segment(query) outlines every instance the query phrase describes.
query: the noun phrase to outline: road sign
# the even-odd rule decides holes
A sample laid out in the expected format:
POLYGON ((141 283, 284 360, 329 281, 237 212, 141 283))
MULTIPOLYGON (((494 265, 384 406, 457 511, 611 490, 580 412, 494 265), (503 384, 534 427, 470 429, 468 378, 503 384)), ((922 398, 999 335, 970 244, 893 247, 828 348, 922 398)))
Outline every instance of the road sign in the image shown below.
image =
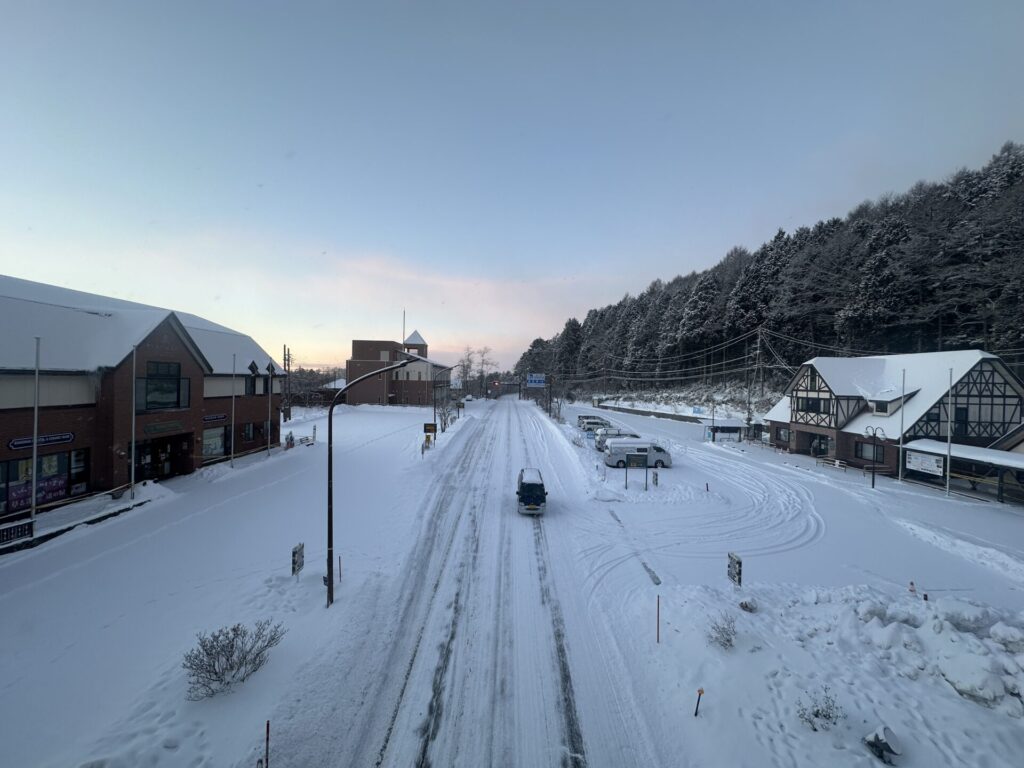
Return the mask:
POLYGON ((630 468, 645 468, 647 465, 647 455, 638 453, 627 453, 626 457, 627 467, 630 468))
POLYGON ((526 386, 529 388, 543 388, 546 384, 546 374, 542 373, 527 373, 527 381, 526 386))
POLYGON ((437 434, 437 427, 436 423, 424 423, 424 434, 437 434))
POLYGON ((733 553, 728 553, 729 562, 727 572, 729 579, 739 588, 742 584, 742 559, 737 555, 733 553))
POLYGON ((304 568, 304 543, 301 543, 292 548, 292 575, 296 575, 304 568))

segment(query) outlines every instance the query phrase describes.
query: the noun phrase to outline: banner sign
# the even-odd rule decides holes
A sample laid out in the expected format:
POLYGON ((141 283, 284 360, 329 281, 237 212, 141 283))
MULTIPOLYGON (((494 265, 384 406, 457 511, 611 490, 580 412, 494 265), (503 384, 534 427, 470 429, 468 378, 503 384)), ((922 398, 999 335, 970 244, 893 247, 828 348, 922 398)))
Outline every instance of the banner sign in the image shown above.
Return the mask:
POLYGON ((906 469, 918 471, 938 476, 944 475, 944 457, 935 455, 922 453, 908 450, 906 453, 906 469))
POLYGON ((527 373, 527 381, 526 386, 529 388, 541 388, 545 387, 546 374, 540 373, 527 373))
POLYGON ((733 553, 728 553, 728 560, 729 558, 727 573, 729 579, 739 588, 742 584, 742 559, 733 553))
MULTIPOLYGON (((38 446, 42 447, 52 445, 70 443, 74 441, 76 435, 72 432, 63 432, 44 435, 39 435, 38 440, 38 446)), ((32 436, 11 439, 8 444, 9 450, 18 450, 32 448, 32 436)))

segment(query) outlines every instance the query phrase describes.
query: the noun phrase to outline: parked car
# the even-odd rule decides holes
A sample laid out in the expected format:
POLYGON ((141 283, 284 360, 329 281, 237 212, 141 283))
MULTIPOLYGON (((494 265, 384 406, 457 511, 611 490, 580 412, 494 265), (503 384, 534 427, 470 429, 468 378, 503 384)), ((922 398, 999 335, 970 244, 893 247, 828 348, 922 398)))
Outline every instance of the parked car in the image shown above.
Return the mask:
POLYGON ((607 440, 611 438, 633 438, 640 439, 639 435, 627 429, 612 427, 599 428, 595 433, 595 449, 603 452, 606 446, 607 440))
POLYGON ((522 468, 518 476, 517 489, 516 494, 518 498, 518 511, 523 514, 542 514, 546 506, 547 492, 545 488, 542 476, 539 470, 534 468, 522 468))
POLYGON ((586 417, 579 426, 585 432, 595 432, 597 429, 610 427, 612 425, 606 420, 599 417, 586 417))
POLYGON ((626 466, 626 454, 635 453, 646 455, 648 467, 660 468, 672 466, 671 454, 660 446, 649 440, 630 438, 610 438, 606 443, 604 463, 608 466, 621 468, 626 466))

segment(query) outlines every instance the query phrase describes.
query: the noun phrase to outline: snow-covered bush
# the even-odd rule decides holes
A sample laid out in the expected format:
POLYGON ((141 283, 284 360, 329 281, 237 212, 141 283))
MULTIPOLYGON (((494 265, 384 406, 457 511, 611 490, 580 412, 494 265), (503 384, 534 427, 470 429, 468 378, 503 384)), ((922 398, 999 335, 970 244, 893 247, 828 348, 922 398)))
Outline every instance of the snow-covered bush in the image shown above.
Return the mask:
POLYGON ((798 699, 797 712, 799 719, 810 727, 813 731, 826 730, 831 726, 836 724, 838 720, 845 717, 845 713, 842 708, 837 702, 829 687, 824 685, 819 694, 808 693, 809 704, 804 704, 803 699, 798 699))
POLYGON ((187 671, 189 680, 188 698, 193 701, 212 696, 238 682, 243 682, 266 663, 270 649, 279 643, 286 631, 280 623, 271 625, 271 619, 257 621, 252 629, 241 624, 219 629, 209 634, 199 633, 197 646, 185 654, 183 668, 187 671))
POLYGON ((717 618, 713 618, 706 634, 708 644, 713 644, 727 650, 733 648, 736 635, 735 617, 723 612, 717 618))

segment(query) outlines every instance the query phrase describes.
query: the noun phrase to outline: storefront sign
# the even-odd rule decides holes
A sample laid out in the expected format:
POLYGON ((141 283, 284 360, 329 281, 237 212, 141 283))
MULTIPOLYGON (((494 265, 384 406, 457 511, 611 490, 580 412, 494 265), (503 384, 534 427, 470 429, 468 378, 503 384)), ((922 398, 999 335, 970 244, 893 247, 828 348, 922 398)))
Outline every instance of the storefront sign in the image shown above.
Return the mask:
POLYGON ((944 457, 936 455, 922 453, 908 450, 906 453, 906 468, 909 470, 914 470, 938 476, 944 475, 944 457))
POLYGON ((146 425, 143 429, 144 433, 148 435, 157 435, 175 432, 183 431, 183 427, 180 421, 168 421, 159 423, 151 424, 146 425))
POLYGON ((203 416, 203 422, 213 422, 225 420, 228 416, 225 414, 211 414, 203 416))
MULTIPOLYGON (((39 505, 63 499, 67 496, 67 476, 61 475, 56 477, 42 478, 38 481, 36 491, 36 500, 39 505)), ((30 479, 16 483, 11 483, 8 488, 8 499, 11 511, 17 511, 31 506, 32 492, 32 483, 30 479)))
MULTIPOLYGON (((74 442, 75 434, 70 432, 39 435, 37 445, 41 447, 74 442)), ((9 441, 8 448, 12 450, 30 449, 32 446, 32 436, 16 438, 9 441)))

